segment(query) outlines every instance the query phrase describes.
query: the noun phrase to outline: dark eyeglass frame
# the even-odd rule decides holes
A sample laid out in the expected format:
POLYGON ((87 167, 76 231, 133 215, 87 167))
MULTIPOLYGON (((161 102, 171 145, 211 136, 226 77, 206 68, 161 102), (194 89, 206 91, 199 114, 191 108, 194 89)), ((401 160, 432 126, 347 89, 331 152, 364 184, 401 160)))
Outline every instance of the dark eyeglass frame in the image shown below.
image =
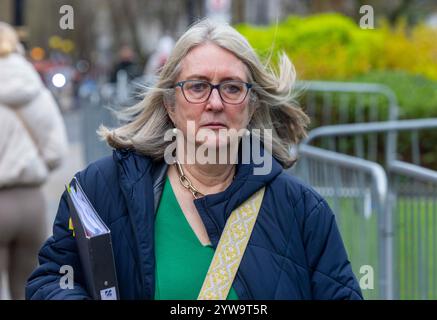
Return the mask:
POLYGON ((209 100, 213 90, 216 88, 222 101, 227 104, 237 105, 242 103, 246 98, 251 88, 253 88, 253 84, 238 80, 227 80, 220 83, 216 84, 215 85, 205 80, 198 80, 192 79, 194 80, 186 80, 178 82, 173 86, 173 88, 180 87, 183 95, 187 102, 194 104, 200 104, 204 103, 209 100), (199 102, 193 102, 189 100, 185 94, 183 86, 188 82, 201 82, 209 85, 210 89, 210 91, 208 95, 203 101, 199 102), (221 94, 220 87, 225 84, 229 83, 233 83, 236 82, 241 83, 245 85, 247 89, 245 96, 238 102, 229 102, 224 99, 221 94))

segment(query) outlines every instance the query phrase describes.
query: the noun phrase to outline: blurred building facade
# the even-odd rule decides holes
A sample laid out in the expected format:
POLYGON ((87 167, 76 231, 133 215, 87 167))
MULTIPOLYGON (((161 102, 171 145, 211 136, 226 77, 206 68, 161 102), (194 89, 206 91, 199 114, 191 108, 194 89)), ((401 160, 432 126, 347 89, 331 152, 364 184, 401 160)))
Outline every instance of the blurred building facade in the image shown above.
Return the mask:
POLYGON ((115 61, 118 48, 128 45, 136 52, 144 65, 153 52, 159 39, 164 36, 170 36, 176 39, 194 20, 206 16, 208 7, 223 6, 229 3, 229 19, 232 24, 244 22, 262 25, 273 23, 291 14, 305 15, 317 12, 337 11, 358 19, 360 6, 366 4, 374 6, 376 16, 383 14, 391 19, 404 15, 414 17, 430 11, 430 7, 437 6, 434 0, 397 0, 386 2, 371 0, 205 0, 70 0, 2 0, 0 4, 0 19, 15 25, 20 13, 23 26, 19 28, 28 47, 37 46, 49 50, 49 38, 54 35, 73 41, 75 49, 71 53, 74 60, 84 59, 104 71, 108 71, 115 61), (61 17, 59 10, 62 5, 71 5, 74 10, 74 30, 62 30, 58 24, 61 17))

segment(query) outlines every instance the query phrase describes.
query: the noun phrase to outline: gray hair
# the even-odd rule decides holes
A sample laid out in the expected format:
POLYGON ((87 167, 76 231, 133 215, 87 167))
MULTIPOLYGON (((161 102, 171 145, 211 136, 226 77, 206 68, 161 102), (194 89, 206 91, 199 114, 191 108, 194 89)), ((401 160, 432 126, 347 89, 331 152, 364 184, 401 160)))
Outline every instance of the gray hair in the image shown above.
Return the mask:
MULTIPOLYGON (((160 72, 157 84, 151 88, 140 103, 123 111, 119 115, 123 120, 128 120, 127 124, 112 130, 100 125, 98 133, 111 147, 132 149, 155 160, 163 159, 165 149, 172 141, 165 141, 163 137, 166 131, 174 127, 164 104, 174 100, 174 92, 172 88, 181 70, 181 61, 188 53, 193 48, 206 43, 213 43, 231 52, 247 66, 249 72, 248 81, 254 83, 249 102, 249 106, 255 109, 247 129, 260 129, 260 132, 269 132, 263 129, 270 129, 272 133, 272 147, 265 146, 268 151, 279 161, 284 168, 291 167, 295 160, 290 152, 292 146, 306 136, 306 128, 309 123, 309 117, 298 107, 295 99, 296 95, 294 88, 296 73, 293 65, 284 52, 279 57, 278 71, 274 70, 268 63, 264 65, 248 42, 239 32, 229 25, 215 22, 209 19, 203 19, 190 27, 177 42, 170 56, 160 72)), ((259 140, 264 141, 261 135, 259 140)))

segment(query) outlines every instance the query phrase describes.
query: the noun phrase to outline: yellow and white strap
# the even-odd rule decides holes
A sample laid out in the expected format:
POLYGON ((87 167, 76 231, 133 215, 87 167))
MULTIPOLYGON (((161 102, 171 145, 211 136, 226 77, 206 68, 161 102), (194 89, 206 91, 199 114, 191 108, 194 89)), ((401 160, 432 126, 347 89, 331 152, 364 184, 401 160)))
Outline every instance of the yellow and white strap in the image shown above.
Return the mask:
POLYGON ((265 188, 262 188, 254 194, 231 213, 227 221, 211 263, 197 300, 226 300, 249 240, 260 209, 264 194, 265 188))

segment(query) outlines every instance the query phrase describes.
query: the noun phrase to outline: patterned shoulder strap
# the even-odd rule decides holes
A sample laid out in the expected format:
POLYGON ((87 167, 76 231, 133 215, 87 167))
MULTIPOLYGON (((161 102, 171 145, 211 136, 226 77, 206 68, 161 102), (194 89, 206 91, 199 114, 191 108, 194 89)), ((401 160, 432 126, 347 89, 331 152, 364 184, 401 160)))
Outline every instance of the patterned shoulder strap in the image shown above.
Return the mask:
POLYGON ((231 213, 227 221, 211 263, 199 295, 197 300, 226 300, 227 296, 237 272, 257 218, 260 209, 264 194, 266 188, 262 188, 254 194, 231 213))

